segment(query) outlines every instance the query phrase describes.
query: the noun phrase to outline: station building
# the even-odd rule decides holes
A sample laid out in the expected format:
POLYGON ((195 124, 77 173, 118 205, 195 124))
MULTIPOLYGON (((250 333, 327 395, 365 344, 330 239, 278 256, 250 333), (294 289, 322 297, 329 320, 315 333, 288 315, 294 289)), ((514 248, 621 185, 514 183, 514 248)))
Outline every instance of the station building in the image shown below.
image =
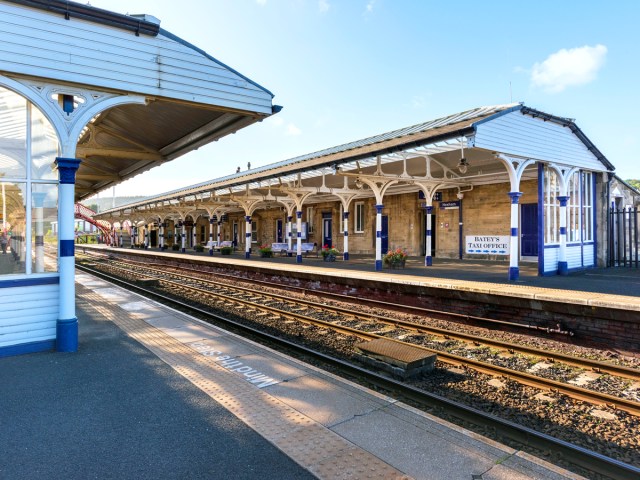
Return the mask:
POLYGON ((76 351, 78 334, 75 308, 74 263, 74 204, 122 181, 264 119, 280 109, 272 104, 274 94, 201 50, 160 27, 160 20, 148 15, 123 15, 74 2, 57 0, 0 0, 0 181, 1 221, 0 244, 9 244, 0 259, 0 356, 44 350, 76 351))
POLYGON ((163 194, 98 214, 98 218, 110 221, 117 237, 133 234, 132 244, 153 248, 172 247, 182 250, 217 241, 231 241, 250 258, 256 247, 286 242, 299 263, 303 261, 303 244, 337 248, 348 262, 350 253, 371 255, 373 269, 382 269, 382 255, 390 249, 402 248, 410 255, 423 255, 426 275, 434 257, 505 262, 505 279, 517 280, 520 262, 536 262, 540 276, 562 274, 606 264, 608 252, 608 215, 614 167, 572 120, 536 110, 520 103, 476 108, 419 124, 163 194))

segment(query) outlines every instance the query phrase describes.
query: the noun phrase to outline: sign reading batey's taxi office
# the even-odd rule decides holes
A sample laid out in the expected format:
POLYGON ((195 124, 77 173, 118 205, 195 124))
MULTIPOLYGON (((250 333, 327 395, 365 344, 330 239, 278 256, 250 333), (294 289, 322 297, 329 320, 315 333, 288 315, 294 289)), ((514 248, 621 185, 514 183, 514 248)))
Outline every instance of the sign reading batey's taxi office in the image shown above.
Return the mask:
POLYGON ((510 251, 510 236, 474 235, 469 235, 465 236, 466 254, 498 255, 509 255, 510 251))

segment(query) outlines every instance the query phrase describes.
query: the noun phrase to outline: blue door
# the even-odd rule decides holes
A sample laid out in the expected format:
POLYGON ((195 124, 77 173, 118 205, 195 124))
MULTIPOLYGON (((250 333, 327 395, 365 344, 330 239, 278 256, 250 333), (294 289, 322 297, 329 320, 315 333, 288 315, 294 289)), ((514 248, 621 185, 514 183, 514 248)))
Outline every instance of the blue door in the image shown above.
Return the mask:
POLYGON ((382 221, 381 224, 381 251, 383 255, 389 250, 388 239, 388 216, 384 215, 380 217, 382 221))
POLYGON ((279 218, 276 222, 276 242, 278 243, 282 243, 283 241, 283 220, 279 218))
POLYGON ((538 257, 538 204, 521 204, 521 244, 522 256, 538 257))
POLYGON ((332 218, 331 213, 323 213, 323 228, 322 232, 323 236, 323 246, 326 246, 328 248, 332 248, 332 218))

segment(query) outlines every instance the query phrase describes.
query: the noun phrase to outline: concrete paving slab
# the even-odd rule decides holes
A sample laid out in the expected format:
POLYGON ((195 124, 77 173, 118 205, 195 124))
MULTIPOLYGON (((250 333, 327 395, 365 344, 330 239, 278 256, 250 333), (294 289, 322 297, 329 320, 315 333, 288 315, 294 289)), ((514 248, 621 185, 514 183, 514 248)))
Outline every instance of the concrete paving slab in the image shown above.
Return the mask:
MULTIPOLYGON (((239 358, 256 353, 256 348, 252 345, 247 343, 243 343, 232 337, 228 337, 224 335, 213 335, 218 332, 212 332, 212 334, 206 338, 192 342, 186 342, 187 345, 199 351, 213 361, 217 362, 232 359, 239 358), (225 357, 219 360, 218 357, 225 357)), ((169 330, 167 334, 179 334, 178 330, 169 330)))
POLYGON ((414 424, 399 419, 385 409, 374 411, 366 415, 355 417, 332 428, 337 433, 352 442, 371 452, 382 460, 392 464, 401 464, 405 473, 417 479, 444 480, 471 478, 473 474, 480 475, 489 470, 499 458, 476 449, 467 448, 457 444, 438 432, 431 432, 414 424))
POLYGON ((128 294, 123 290, 111 287, 107 287, 103 288, 97 288, 93 289, 99 296, 106 300, 113 302, 123 303, 131 300, 132 296, 128 294))
POLYGON ((331 427, 354 417, 367 414, 381 407, 380 401, 372 401, 371 397, 362 392, 346 389, 336 383, 311 375, 307 375, 273 385, 265 389, 268 393, 288 405, 327 427, 331 427))
POLYGON ((284 362, 280 359, 275 359, 274 357, 263 352, 251 353, 234 356, 240 361, 248 365, 252 365, 257 368, 266 375, 279 380, 281 382, 287 382, 307 375, 307 371, 302 366, 298 365, 294 362, 284 362))

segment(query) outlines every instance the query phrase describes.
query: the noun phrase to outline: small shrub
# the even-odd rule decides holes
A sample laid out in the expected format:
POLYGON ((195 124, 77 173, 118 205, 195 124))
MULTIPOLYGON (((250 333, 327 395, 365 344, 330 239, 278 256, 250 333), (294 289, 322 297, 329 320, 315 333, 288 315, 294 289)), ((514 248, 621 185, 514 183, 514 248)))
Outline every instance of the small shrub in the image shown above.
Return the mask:
POLYGON ((226 247, 221 247, 220 251, 222 255, 230 255, 233 251, 233 247, 232 247, 224 246, 226 247))
POLYGON ((180 246, 177 244, 173 244, 171 248, 172 248, 173 251, 178 251, 180 250, 180 246))
POLYGON ((194 247, 196 252, 203 252, 204 250, 204 246, 202 245, 197 245, 194 247))

